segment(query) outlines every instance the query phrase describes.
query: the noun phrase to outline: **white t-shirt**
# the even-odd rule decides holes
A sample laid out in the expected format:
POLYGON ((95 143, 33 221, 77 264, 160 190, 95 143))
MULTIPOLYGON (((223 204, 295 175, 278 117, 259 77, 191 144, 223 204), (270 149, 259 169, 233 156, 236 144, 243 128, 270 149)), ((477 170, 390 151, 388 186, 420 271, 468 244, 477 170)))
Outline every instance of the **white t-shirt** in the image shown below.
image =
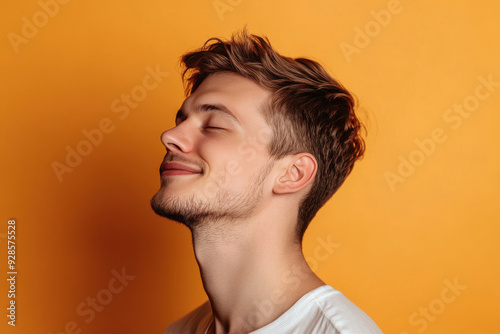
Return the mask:
MULTIPOLYGON (((261 328, 251 332, 251 334, 274 334, 281 333, 308 334, 312 333, 325 334, 381 334, 382 332, 371 318, 349 300, 340 292, 328 285, 324 285, 313 290, 304 295, 289 309, 273 322, 261 328)), ((208 301, 184 317, 169 325, 164 334, 205 334, 210 326, 213 318, 212 309, 208 301)), ((241 319, 240 328, 245 333, 245 328, 252 320, 251 315, 245 319, 241 319)))

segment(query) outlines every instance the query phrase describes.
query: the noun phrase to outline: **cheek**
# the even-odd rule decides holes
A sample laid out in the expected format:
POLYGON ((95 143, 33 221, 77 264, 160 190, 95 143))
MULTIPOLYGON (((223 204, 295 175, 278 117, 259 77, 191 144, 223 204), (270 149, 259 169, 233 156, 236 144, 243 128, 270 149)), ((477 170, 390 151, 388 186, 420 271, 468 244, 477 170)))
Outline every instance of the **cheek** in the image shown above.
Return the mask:
POLYGON ((241 166, 243 166, 243 162, 241 159, 241 155, 238 153, 237 146, 226 143, 220 143, 205 141, 203 145, 201 145, 198 152, 200 156, 209 166, 211 177, 215 177, 222 178, 224 172, 230 177, 240 173, 241 166))
POLYGON ((210 177, 215 178, 220 186, 231 186, 238 187, 246 183, 252 174, 253 168, 252 164, 250 164, 239 154, 235 151, 230 152, 226 151, 227 152, 217 154, 217 158, 212 160, 210 177))
POLYGON ((216 176, 219 179, 223 179, 228 182, 242 183, 253 176, 257 171, 269 161, 269 155, 267 151, 267 146, 258 143, 254 138, 243 140, 239 139, 227 140, 222 141, 207 139, 200 144, 200 155, 210 166, 211 171, 213 172, 212 177, 216 176))
POLYGON ((225 164, 224 172, 229 182, 234 183, 232 184, 248 185, 249 182, 255 182, 261 175, 264 171, 269 161, 267 158, 257 155, 253 160, 249 162, 245 157, 240 156, 236 156, 225 164))

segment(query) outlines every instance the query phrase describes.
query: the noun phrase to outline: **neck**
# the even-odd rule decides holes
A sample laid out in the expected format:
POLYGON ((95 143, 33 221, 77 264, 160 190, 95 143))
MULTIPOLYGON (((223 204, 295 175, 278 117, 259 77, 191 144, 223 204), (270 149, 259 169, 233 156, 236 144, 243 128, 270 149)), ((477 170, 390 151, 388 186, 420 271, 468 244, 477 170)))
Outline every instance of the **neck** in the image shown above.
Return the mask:
POLYGON ((265 326, 277 318, 295 303, 304 294, 324 284, 309 268, 303 256, 300 243, 296 242, 292 231, 288 232, 283 227, 293 225, 281 224, 273 218, 265 220, 254 217, 252 221, 224 222, 204 222, 192 230, 195 255, 199 266, 204 287, 210 301, 214 315, 215 328, 214 333, 246 333, 265 326))

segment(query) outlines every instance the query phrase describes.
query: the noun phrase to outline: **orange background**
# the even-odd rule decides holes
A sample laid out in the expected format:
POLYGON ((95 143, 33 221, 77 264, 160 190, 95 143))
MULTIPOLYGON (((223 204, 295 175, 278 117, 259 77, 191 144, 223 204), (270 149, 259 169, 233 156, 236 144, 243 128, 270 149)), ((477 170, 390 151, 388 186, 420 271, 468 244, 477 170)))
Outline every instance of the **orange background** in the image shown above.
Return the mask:
POLYGON ((0 116, 1 146, 0 200, 2 277, 6 276, 6 247, 7 219, 17 220, 17 327, 7 326, 8 287, 4 278, 0 281, 1 333, 61 333, 72 320, 83 333, 162 333, 167 324, 205 301, 188 229, 154 215, 148 202, 159 186, 158 167, 165 151, 158 136, 173 124, 173 116, 184 98, 178 61, 180 54, 198 47, 211 36, 228 37, 246 24, 251 33, 267 35, 277 50, 285 55, 315 58, 357 95, 368 127, 367 154, 331 201, 320 211, 305 236, 304 251, 319 275, 328 283, 345 294, 375 320, 385 333, 498 333, 499 294, 499 160, 500 87, 478 88, 483 99, 474 98, 481 77, 500 82, 499 5, 489 2, 454 1, 442 4, 431 1, 266 1, 262 0, 178 1, 71 1, 52 8, 52 17, 38 13, 49 0, 2 3, 0 116), (64 173, 60 183, 52 167, 53 162, 65 163, 67 146, 75 149, 85 138, 82 131, 95 129, 103 119, 111 120, 113 128, 70 173, 64 173), (136 276, 87 324, 76 307, 109 286, 113 270, 136 276), (122 120, 110 104, 142 84, 148 70, 157 68, 169 74, 122 120), (396 174, 411 157, 415 166, 391 186, 386 173, 396 174), (16 46, 11 33, 23 37, 23 25, 36 19, 39 26, 36 33, 24 27, 24 33, 31 36, 16 46), (315 251, 328 238, 337 245, 330 255, 317 258, 315 251), (465 118, 448 109, 466 103, 472 112, 465 118), (427 154, 420 153, 416 141, 426 144, 427 154), (454 293, 444 281, 461 285, 454 293), (436 128, 441 136, 429 143, 436 128), (352 54, 341 51, 350 45, 352 54))

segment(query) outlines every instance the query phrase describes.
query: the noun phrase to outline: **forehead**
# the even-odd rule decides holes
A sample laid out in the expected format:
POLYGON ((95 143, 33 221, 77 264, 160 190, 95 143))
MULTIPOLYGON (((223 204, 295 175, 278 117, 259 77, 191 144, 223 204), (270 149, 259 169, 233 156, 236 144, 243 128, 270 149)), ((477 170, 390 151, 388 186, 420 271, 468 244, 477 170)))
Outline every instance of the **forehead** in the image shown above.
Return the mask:
POLYGON ((205 104, 222 105, 228 109, 238 120, 242 125, 255 126, 261 126, 264 121, 262 114, 262 105, 267 101, 271 94, 268 90, 264 89, 253 81, 235 73, 227 72, 220 72, 208 76, 201 84, 196 91, 185 100, 181 108, 184 112, 188 113, 197 106, 205 104))

